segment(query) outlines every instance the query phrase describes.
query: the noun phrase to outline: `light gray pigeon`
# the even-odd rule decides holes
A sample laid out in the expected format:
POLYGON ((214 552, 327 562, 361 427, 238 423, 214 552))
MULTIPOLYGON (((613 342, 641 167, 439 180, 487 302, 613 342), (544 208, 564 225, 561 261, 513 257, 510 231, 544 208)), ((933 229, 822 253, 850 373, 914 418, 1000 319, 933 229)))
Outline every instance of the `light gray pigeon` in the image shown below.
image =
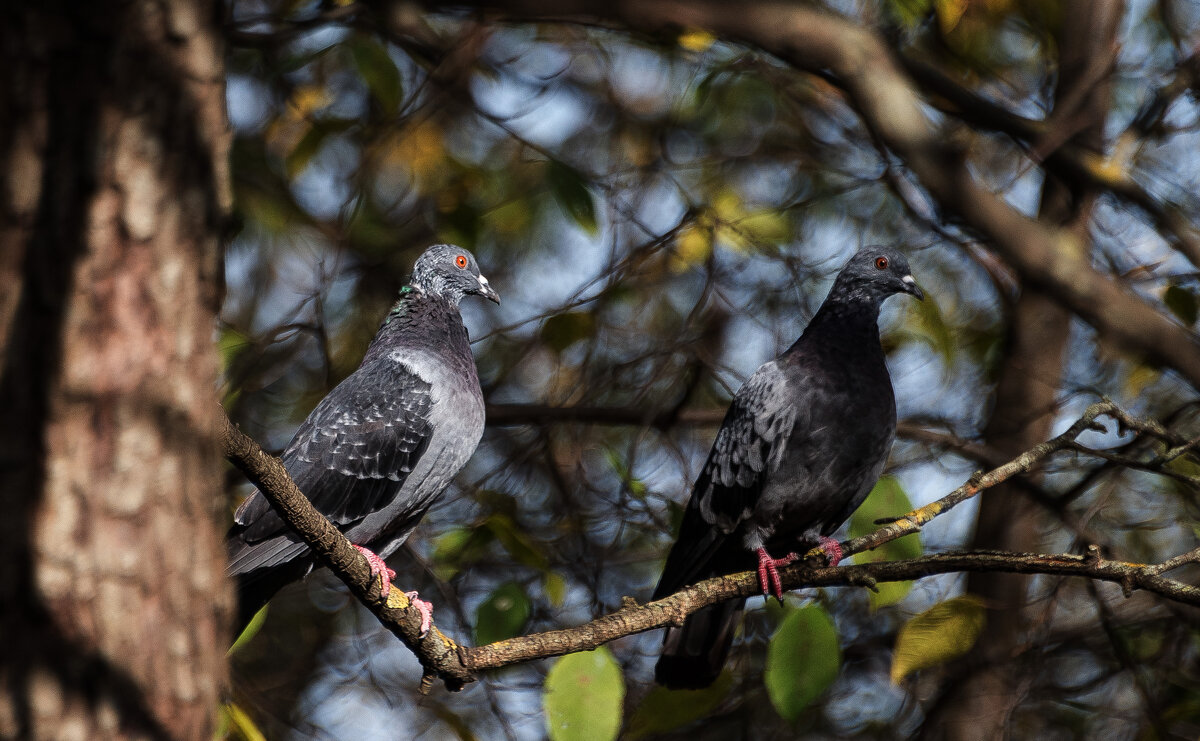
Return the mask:
MULTIPOLYGON (((761 366, 735 395, 687 505, 677 540, 669 554, 653 599, 660 599, 706 578, 756 568, 763 593, 783 599, 778 567, 793 562, 799 553, 820 544, 835 565, 842 555, 836 541, 828 538, 864 500, 883 470, 895 434, 896 416, 894 394, 878 334, 878 315, 883 299, 898 292, 923 298, 903 255, 892 249, 871 246, 856 253, 839 272, 831 291, 799 340, 778 358, 761 366)), ((670 688, 702 688, 714 682, 725 662, 745 600, 735 600, 707 607, 689 616, 681 628, 667 628, 662 654, 656 666, 656 681, 670 688)))
MULTIPOLYGON (((467 334, 457 306, 466 294, 480 295, 499 304, 499 296, 481 273, 472 254, 453 245, 434 245, 417 259, 410 283, 401 289, 399 300, 385 317, 359 368, 330 392, 309 415, 281 456, 284 464, 299 488, 367 557, 373 573, 381 576, 385 598, 394 575, 383 561, 400 546, 474 452, 484 428, 484 403, 467 334)), ((304 577, 314 566, 313 553, 283 521, 257 490, 239 508, 227 537, 229 574, 238 578, 239 631, 282 586, 304 577)), ((431 605, 409 594, 423 614, 423 633, 430 626, 431 605)))

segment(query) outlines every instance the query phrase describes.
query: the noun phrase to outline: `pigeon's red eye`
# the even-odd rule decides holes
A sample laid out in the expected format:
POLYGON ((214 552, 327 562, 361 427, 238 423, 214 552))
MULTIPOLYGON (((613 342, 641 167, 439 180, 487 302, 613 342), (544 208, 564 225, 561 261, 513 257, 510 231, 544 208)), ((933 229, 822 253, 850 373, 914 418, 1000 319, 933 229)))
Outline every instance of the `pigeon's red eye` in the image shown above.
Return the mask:
POLYGON ((467 268, 468 263, 467 258, 463 255, 458 255, 455 259, 455 264, 458 268, 463 269, 467 268))
POLYGON ((876 269, 883 270, 887 268, 889 263, 888 258, 883 256, 881 256, 876 258, 875 263, 876 269))

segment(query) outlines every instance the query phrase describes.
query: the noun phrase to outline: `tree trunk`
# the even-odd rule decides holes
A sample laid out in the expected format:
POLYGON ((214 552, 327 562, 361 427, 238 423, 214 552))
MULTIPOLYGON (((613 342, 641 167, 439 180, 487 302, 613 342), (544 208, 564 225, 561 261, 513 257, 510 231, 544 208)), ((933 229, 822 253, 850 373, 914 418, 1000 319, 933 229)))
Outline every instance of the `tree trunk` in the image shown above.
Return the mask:
POLYGON ((229 206, 222 56, 215 31, 216 7, 203 0, 180 2, 9 3, 0 13, 5 72, 0 87, 0 286, 0 457, 0 636, 0 737, 36 739, 172 738, 209 739, 224 672, 231 598, 226 582, 220 524, 222 464, 217 449, 216 360, 212 332, 219 291, 219 237, 229 206))
MULTIPOLYGON (((968 580, 968 591, 984 599, 989 608, 985 633, 967 661, 968 676, 956 678, 929 718, 925 735, 957 741, 982 741, 1010 737, 1009 717, 1022 696, 1027 675, 1014 660, 1026 640, 1029 576, 972 573, 968 580)), ((1024 287, 1010 318, 1009 339, 995 394, 995 404, 984 434, 987 445, 1004 455, 1012 457, 1049 438, 1058 410, 1057 403, 1070 327, 1070 315, 1053 298, 1033 288, 1024 287)), ((1123 9, 1120 1, 1074 0, 1064 3, 1063 18, 1070 19, 1059 32, 1059 76, 1051 122, 1052 136, 1098 152, 1103 151, 1103 132, 1110 101, 1110 75, 1115 53, 1115 36, 1123 9)), ((1039 526, 1042 514, 1017 481, 992 488, 982 497, 973 547, 1023 552, 1040 550, 1039 526)), ((1072 233, 1083 250, 1090 244, 1089 228, 1095 195, 1074 184, 1048 178, 1043 189, 1038 217, 1045 223, 1058 225, 1072 233)))

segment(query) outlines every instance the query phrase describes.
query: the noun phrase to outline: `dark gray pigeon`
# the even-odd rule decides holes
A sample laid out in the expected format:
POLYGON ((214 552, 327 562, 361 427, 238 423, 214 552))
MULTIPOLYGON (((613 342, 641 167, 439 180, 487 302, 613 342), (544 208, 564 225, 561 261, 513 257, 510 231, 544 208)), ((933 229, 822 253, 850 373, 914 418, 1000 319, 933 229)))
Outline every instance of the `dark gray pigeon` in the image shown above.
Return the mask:
MULTIPOLYGON (((878 334, 878 314, 884 298, 899 292, 923 298, 904 256, 892 249, 871 246, 856 253, 840 271, 828 296, 798 341, 779 357, 761 366, 735 394, 686 508, 678 538, 669 554, 653 599, 659 599, 707 578, 756 568, 763 593, 783 599, 777 568, 796 560, 798 553, 820 544, 834 564, 842 558, 837 542, 828 538, 864 500, 882 472, 895 434, 896 416, 894 394, 878 334)), ((705 608, 689 616, 682 627, 666 629, 663 652, 656 666, 656 681, 670 688, 701 688, 715 681, 725 662, 745 600, 733 600, 705 608)))
MULTIPOLYGON (((394 575, 383 562, 406 538, 474 452, 484 428, 484 403, 467 334, 457 306, 466 294, 480 295, 499 304, 499 298, 468 251, 452 245, 434 245, 417 259, 410 283, 401 289, 399 300, 384 319, 359 368, 336 387, 311 412, 281 456, 284 464, 299 488, 367 557, 373 572, 382 578, 385 598, 394 575)), ((285 524, 257 490, 239 508, 227 537, 229 574, 237 577, 239 597, 239 631, 280 588, 305 576, 315 565, 312 552, 285 524)), ((409 593, 423 614, 423 631, 428 629, 432 606, 409 593)))

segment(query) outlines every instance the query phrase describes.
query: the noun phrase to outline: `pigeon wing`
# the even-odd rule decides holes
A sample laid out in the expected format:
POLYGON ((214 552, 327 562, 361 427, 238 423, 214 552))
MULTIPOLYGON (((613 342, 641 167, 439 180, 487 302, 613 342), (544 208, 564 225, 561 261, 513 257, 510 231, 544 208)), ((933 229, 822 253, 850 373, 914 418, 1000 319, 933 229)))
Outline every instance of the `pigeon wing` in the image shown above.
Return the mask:
POLYGON ((741 551, 741 543, 729 544, 729 537, 752 515, 762 493, 765 479, 778 464, 798 423, 803 423, 805 405, 803 384, 789 378, 779 361, 771 361, 760 367, 736 394, 726 414, 704 467, 695 485, 684 516, 679 535, 669 555, 656 594, 659 598, 724 569, 711 561, 728 544, 741 551))
MULTIPOLYGON (((296 483, 320 512, 343 528, 390 504, 428 446, 432 432, 430 413, 432 406, 431 385, 404 363, 383 359, 360 368, 327 395, 303 423, 281 458, 296 483)), ((242 537, 250 543, 281 533, 286 527, 257 491, 239 508, 234 521, 243 528, 242 537)))

